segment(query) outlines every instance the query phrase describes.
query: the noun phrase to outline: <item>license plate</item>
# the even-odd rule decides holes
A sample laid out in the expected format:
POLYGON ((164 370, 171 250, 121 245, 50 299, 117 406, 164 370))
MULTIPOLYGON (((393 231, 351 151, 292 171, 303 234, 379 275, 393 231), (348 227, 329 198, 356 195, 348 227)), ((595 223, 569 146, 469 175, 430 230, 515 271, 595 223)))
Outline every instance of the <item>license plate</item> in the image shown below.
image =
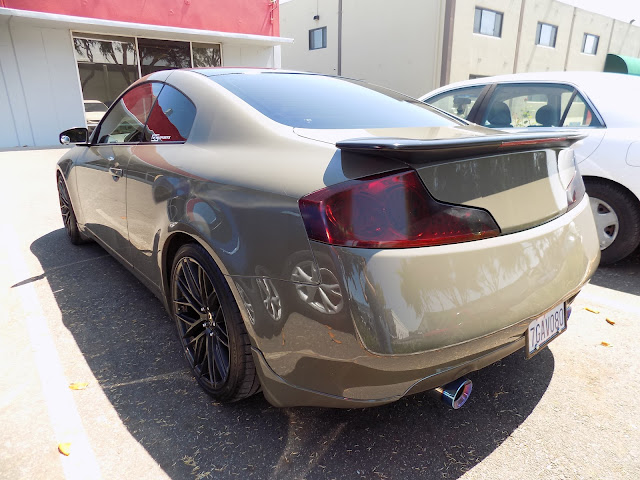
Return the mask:
POLYGON ((531 357, 536 354, 542 349, 551 341, 566 330, 567 327, 565 303, 561 303, 534 320, 530 322, 526 335, 527 341, 527 357, 531 357))

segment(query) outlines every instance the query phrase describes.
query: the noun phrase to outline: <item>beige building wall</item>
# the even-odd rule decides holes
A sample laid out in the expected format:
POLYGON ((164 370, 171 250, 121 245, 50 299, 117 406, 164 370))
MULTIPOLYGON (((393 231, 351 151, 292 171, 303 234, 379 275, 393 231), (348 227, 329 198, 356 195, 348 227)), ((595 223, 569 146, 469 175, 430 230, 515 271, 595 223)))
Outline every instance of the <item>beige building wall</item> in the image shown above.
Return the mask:
POLYGON ((451 50, 451 66, 448 81, 452 82, 470 79, 470 75, 486 76, 513 73, 514 60, 517 41, 521 4, 521 0, 459 0, 455 1, 454 22, 451 50), (501 38, 474 33, 474 19, 476 6, 503 13, 502 34, 501 38))
POLYGON ((567 58, 565 70, 582 71, 602 71, 605 61, 612 29, 614 23, 614 19, 579 9, 575 9, 572 32, 572 36, 567 54, 567 58), (599 36, 599 40, 596 55, 582 53, 585 34, 590 34, 599 36))
POLYGON ((281 54, 282 68, 336 75, 338 74, 338 0, 293 0, 280 5, 280 36, 287 38, 294 38, 294 43, 282 45, 281 54), (309 30, 322 27, 327 27, 327 47, 309 51, 309 30), (314 20, 314 16, 318 16, 319 20, 314 20))
MULTIPOLYGON (((341 75, 361 79, 411 95, 418 96, 439 85, 441 61, 445 0, 342 0, 342 13, 341 75)), ((336 0, 293 0, 280 5, 280 32, 283 37, 294 38, 294 44, 282 45, 282 67, 328 74, 338 74, 339 50, 338 38, 340 1, 336 0), (327 49, 309 50, 308 37, 310 29, 327 26, 327 49), (317 14, 320 20, 312 19, 317 14)))
POLYGON ((343 13, 342 76, 365 79, 369 82, 388 87, 412 96, 419 96, 439 85, 442 50, 442 43, 444 16, 444 1, 436 0, 395 0, 391 3, 387 0, 343 0, 343 13))
POLYGON ((634 57, 640 57, 640 27, 635 25, 617 20, 615 19, 609 47, 609 53, 634 57))
POLYGON ((415 96, 421 95, 443 84, 468 79, 472 76, 488 76, 521 72, 576 70, 603 71, 607 52, 640 58, 640 27, 580 9, 556 0, 393 0, 293 0, 280 5, 281 35, 295 39, 295 44, 282 45, 282 67, 359 78, 415 96), (476 6, 503 13, 501 37, 473 33, 476 6), (538 21, 558 27, 555 48, 535 44, 538 21), (308 43, 309 29, 327 26, 327 48, 310 51, 308 43), (581 53, 585 32, 600 37, 596 55, 581 53), (342 5, 342 40, 340 49, 338 38, 340 5, 342 5), (319 20, 313 20, 314 15, 319 15, 319 20))
POLYGON ((531 72, 560 71, 564 70, 568 46, 570 42, 571 28, 574 7, 552 0, 525 0, 523 10, 523 20, 521 28, 518 57, 516 61, 516 72, 531 72), (536 45, 536 35, 538 22, 550 24, 557 27, 557 35, 555 48, 540 45, 536 45))

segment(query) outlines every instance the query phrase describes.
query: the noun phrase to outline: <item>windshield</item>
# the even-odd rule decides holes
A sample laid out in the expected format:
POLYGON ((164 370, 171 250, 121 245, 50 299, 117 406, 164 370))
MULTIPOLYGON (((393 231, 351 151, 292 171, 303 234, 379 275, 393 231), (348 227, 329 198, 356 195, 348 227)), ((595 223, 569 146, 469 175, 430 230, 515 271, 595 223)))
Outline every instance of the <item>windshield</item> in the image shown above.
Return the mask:
POLYGON ((461 124, 417 100, 394 92, 357 81, 319 75, 288 73, 260 73, 258 74, 237 74, 215 75, 210 78, 274 121, 294 127, 314 129, 355 129, 409 127, 427 127, 450 126, 461 124))
POLYGON ((87 102, 85 103, 84 104, 85 112, 89 113, 96 112, 105 113, 108 109, 106 105, 100 102, 95 103, 93 102, 87 102))

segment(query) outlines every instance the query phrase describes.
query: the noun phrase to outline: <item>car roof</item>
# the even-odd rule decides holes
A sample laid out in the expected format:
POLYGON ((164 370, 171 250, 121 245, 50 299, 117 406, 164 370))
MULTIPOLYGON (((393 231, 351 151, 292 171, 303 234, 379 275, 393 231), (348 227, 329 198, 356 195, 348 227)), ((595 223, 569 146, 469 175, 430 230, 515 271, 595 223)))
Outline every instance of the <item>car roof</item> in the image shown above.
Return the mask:
POLYGON ((583 89, 590 88, 608 88, 610 84, 607 82, 636 82, 640 81, 640 77, 635 77, 624 74, 605 72, 583 71, 560 71, 556 72, 538 72, 520 73, 483 77, 475 79, 456 82, 447 85, 434 90, 420 97, 421 101, 438 93, 460 87, 479 85, 500 82, 504 83, 529 81, 534 82, 549 82, 558 81, 572 84, 580 87, 583 89))
POLYGON ((264 68, 254 67, 256 68, 248 67, 237 68, 235 67, 207 67, 203 68, 186 69, 203 75, 209 77, 214 76, 236 74, 249 74, 272 73, 294 73, 314 75, 314 73, 290 70, 264 68))

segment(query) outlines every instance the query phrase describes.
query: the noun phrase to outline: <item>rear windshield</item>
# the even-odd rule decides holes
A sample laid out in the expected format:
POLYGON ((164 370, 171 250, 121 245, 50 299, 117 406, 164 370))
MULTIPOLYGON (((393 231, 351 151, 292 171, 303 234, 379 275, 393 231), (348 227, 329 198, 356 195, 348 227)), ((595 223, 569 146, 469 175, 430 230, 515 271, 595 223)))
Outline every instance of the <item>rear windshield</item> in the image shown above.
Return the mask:
POLYGON ((294 127, 316 129, 359 129, 405 127, 433 127, 459 125, 455 120, 436 111, 419 101, 382 88, 351 80, 317 75, 289 73, 259 73, 255 74, 235 74, 215 75, 210 78, 274 121, 294 127))

